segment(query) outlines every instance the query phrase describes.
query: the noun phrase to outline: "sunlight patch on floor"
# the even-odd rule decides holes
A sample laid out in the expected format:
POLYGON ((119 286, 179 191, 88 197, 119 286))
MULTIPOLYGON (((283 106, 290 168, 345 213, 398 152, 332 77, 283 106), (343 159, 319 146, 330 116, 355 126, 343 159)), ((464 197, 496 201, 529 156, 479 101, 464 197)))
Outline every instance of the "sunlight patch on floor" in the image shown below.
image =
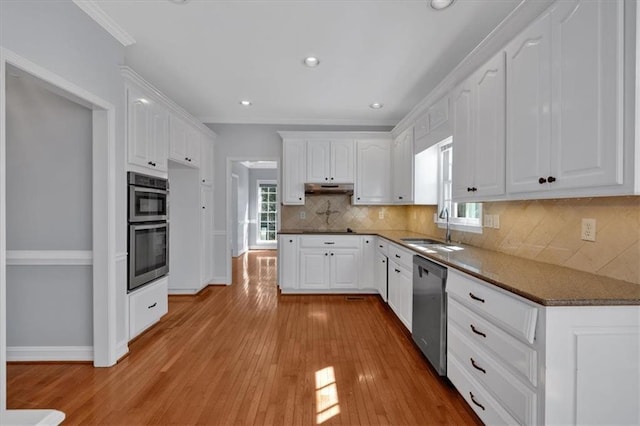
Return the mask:
POLYGON ((334 368, 332 366, 316 371, 315 375, 316 389, 316 404, 317 412, 316 423, 320 424, 337 415, 340 413, 338 393, 335 378, 334 368))

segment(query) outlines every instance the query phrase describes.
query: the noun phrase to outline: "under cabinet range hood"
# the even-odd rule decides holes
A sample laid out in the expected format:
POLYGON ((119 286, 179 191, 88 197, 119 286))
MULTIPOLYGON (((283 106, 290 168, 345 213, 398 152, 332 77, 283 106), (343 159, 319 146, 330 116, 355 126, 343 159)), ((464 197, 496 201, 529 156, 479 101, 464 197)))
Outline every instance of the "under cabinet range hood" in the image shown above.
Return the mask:
POLYGON ((353 195, 353 184, 335 183, 305 183, 305 194, 340 194, 353 195))

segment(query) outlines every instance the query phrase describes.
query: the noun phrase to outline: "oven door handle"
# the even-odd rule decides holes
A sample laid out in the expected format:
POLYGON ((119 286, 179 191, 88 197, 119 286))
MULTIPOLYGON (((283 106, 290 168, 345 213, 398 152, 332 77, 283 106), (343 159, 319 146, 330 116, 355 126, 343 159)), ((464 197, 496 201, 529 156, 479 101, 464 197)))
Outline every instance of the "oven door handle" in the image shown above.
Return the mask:
POLYGON ((139 230, 156 229, 168 227, 168 223, 166 222, 161 222, 163 223, 145 224, 140 224, 142 225, 134 224, 133 224, 129 226, 134 230, 139 230))
POLYGON ((132 186, 132 188, 135 192, 148 193, 163 194, 167 194, 168 190, 150 188, 138 186, 132 186))

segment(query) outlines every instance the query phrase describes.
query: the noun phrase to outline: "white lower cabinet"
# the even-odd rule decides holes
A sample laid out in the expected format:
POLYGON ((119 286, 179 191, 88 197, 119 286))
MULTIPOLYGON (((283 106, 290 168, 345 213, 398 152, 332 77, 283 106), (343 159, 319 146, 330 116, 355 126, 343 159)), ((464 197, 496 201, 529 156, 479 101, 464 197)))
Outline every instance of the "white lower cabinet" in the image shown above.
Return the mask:
POLYGON ((138 290, 129 294, 129 339, 131 340, 160 320, 160 318, 168 312, 168 277, 164 277, 138 290))
POLYGON ((450 268, 448 282, 447 376, 485 424, 640 424, 640 414, 637 403, 640 398, 640 320, 640 306, 542 306, 450 268))
POLYGON ((387 289, 388 277, 388 259, 386 255, 381 251, 377 250, 375 254, 374 267, 375 280, 375 284, 379 294, 386 303, 388 299, 387 289))
POLYGON ((298 287, 298 236, 294 235, 280 235, 278 239, 278 277, 279 287, 282 289, 297 289, 298 287))
POLYGON ((377 292, 378 288, 375 274, 376 270, 374 266, 376 249, 376 242, 377 238, 373 236, 362 236, 362 254, 360 260, 361 262, 359 280, 359 289, 369 289, 377 292))
POLYGON ((388 304, 408 330, 411 331, 413 302, 413 283, 412 285, 413 252, 394 244, 388 244, 388 251, 389 255, 388 264, 388 304))

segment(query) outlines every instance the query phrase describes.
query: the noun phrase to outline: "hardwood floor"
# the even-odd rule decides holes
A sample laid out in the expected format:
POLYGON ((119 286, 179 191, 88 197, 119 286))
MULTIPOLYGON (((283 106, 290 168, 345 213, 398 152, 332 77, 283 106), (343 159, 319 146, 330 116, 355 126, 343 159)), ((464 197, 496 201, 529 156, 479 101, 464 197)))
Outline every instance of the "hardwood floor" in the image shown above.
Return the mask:
POLYGON ((278 295, 275 251, 255 251, 234 260, 233 286, 211 286, 195 297, 170 297, 169 314, 157 325, 130 344, 130 354, 111 369, 97 369, 88 364, 8 364, 8 408, 56 408, 67 413, 66 424, 222 424, 301 424, 390 424, 394 425, 475 424, 480 423, 451 385, 437 377, 402 330, 400 324, 377 296, 349 298, 342 296, 304 296, 278 295))

